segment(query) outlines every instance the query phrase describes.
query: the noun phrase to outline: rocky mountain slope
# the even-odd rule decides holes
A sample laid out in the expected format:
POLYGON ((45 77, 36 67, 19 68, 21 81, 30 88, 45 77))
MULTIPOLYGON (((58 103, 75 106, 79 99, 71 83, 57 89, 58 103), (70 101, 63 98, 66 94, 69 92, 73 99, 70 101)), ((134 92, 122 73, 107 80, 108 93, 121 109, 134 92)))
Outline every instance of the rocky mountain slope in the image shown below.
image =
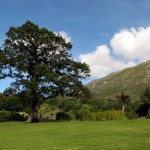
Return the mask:
POLYGON ((90 89, 94 96, 100 99, 104 99, 113 98, 117 95, 120 95, 123 90, 124 92, 124 93, 129 95, 132 99, 133 100, 139 100, 144 90, 148 87, 150 87, 150 61, 147 61, 147 62, 140 64, 134 67, 128 68, 118 72, 112 73, 107 76, 97 80, 95 80, 86 85, 90 89))

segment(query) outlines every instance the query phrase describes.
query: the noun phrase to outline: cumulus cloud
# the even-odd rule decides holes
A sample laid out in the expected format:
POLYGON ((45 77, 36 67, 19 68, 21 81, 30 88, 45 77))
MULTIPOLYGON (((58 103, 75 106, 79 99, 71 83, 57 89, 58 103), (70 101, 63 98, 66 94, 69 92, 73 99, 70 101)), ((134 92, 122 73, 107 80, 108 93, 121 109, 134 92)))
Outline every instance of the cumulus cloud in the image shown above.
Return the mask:
POLYGON ((136 65, 136 63, 132 61, 126 62, 122 62, 121 60, 117 60, 111 56, 110 51, 110 49, 105 45, 100 45, 102 46, 98 46, 96 50, 93 52, 86 54, 80 55, 79 58, 81 62, 85 62, 90 66, 91 72, 91 76, 94 77, 103 77, 112 72, 120 70, 124 68, 129 67, 136 65))
POLYGON ((141 62, 149 59, 150 57, 150 27, 144 28, 143 27, 136 29, 134 28, 122 30, 121 32, 115 34, 111 40, 111 42, 110 42, 113 49, 113 51, 115 55, 119 55, 128 60, 133 59, 131 60, 135 60, 137 59, 141 62))
POLYGON ((150 59, 150 27, 144 28, 142 27, 137 29, 133 28, 129 29, 124 29, 114 35, 110 41, 111 49, 110 49, 105 45, 101 45, 96 48, 93 52, 85 54, 80 55, 79 58, 81 62, 85 62, 90 65, 91 72, 91 76, 94 77, 102 77, 112 72, 118 71, 128 67, 134 66, 137 64, 150 59))
POLYGON ((60 34, 66 41, 67 42, 71 42, 71 38, 68 34, 68 33, 64 31, 61 31, 57 33, 60 34))

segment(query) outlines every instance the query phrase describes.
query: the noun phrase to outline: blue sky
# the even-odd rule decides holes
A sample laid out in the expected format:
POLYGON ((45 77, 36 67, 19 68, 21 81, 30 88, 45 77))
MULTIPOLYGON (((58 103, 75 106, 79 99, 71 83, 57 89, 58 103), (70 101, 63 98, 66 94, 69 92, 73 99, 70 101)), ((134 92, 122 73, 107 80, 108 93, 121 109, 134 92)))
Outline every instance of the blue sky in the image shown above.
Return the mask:
MULTIPOLYGON (((5 38, 5 34, 8 30, 10 26, 21 26, 26 20, 30 20, 41 27, 45 27, 52 31, 57 32, 64 31, 71 40, 73 44, 72 54, 74 58, 82 62, 86 62, 90 65, 92 72, 92 76, 90 80, 93 79, 103 77, 111 72, 120 70, 126 67, 133 66, 144 61, 149 60, 147 56, 149 53, 148 49, 144 47, 144 46, 149 39, 149 33, 150 19, 149 15, 150 9, 150 0, 77 0, 73 1, 69 0, 7 0, 0 0, 0 46, 5 38), (140 42, 139 46, 136 45, 140 42), (138 53, 135 55, 136 51, 138 53), (123 46, 126 48, 125 50, 123 46)), ((0 92, 2 92, 8 85, 10 81, 8 78, 4 80, 0 81, 0 92)))

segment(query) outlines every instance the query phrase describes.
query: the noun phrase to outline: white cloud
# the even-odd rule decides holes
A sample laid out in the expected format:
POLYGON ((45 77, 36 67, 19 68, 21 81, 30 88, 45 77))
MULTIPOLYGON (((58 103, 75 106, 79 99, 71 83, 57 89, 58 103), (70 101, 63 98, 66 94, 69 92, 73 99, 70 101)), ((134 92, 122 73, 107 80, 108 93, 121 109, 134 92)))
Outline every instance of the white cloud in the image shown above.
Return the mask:
POLYGON ((137 29, 133 28, 129 29, 125 29, 114 35, 110 42, 113 49, 113 51, 115 55, 119 55, 128 60, 133 60, 137 59, 141 62, 149 59, 150 57, 150 27, 144 28, 142 27, 137 29))
POLYGON ((67 42, 71 42, 71 38, 68 34, 68 33, 64 31, 61 31, 57 33, 60 34, 66 41, 67 42))
POLYGON ((101 45, 96 48, 96 50, 90 53, 80 55, 79 58, 81 62, 85 62, 90 66, 91 72, 91 76, 94 77, 102 77, 112 72, 118 71, 124 69, 122 68, 130 67, 142 62, 146 61, 150 59, 150 27, 146 28, 142 27, 137 29, 133 28, 128 29, 124 29, 117 33, 116 32, 110 41, 111 50, 105 45, 101 45))
POLYGON ((102 46, 98 46, 96 50, 93 52, 86 54, 80 55, 79 58, 81 62, 85 62, 90 66, 91 72, 91 76, 94 77, 103 77, 112 72, 120 70, 124 68, 129 67, 136 65, 137 64, 133 61, 124 62, 120 60, 116 60, 115 58, 111 56, 110 51, 110 49, 105 45, 100 45, 102 46))

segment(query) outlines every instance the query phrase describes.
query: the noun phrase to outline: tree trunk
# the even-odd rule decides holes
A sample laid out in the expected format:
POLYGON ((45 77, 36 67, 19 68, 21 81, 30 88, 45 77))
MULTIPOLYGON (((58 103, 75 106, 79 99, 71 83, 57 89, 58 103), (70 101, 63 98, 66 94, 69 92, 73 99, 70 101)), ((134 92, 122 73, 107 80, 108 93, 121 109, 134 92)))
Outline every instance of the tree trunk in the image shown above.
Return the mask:
POLYGON ((38 115, 37 114, 36 105, 38 104, 34 103, 37 101, 34 99, 32 100, 31 100, 29 108, 29 114, 27 122, 31 122, 34 123, 39 122, 38 115))
POLYGON ((122 108, 122 113, 126 112, 125 111, 125 105, 123 103, 122 108))
POLYGON ((38 117, 37 112, 32 110, 32 112, 29 112, 29 116, 28 117, 27 122, 35 123, 39 122, 39 121, 38 117))

